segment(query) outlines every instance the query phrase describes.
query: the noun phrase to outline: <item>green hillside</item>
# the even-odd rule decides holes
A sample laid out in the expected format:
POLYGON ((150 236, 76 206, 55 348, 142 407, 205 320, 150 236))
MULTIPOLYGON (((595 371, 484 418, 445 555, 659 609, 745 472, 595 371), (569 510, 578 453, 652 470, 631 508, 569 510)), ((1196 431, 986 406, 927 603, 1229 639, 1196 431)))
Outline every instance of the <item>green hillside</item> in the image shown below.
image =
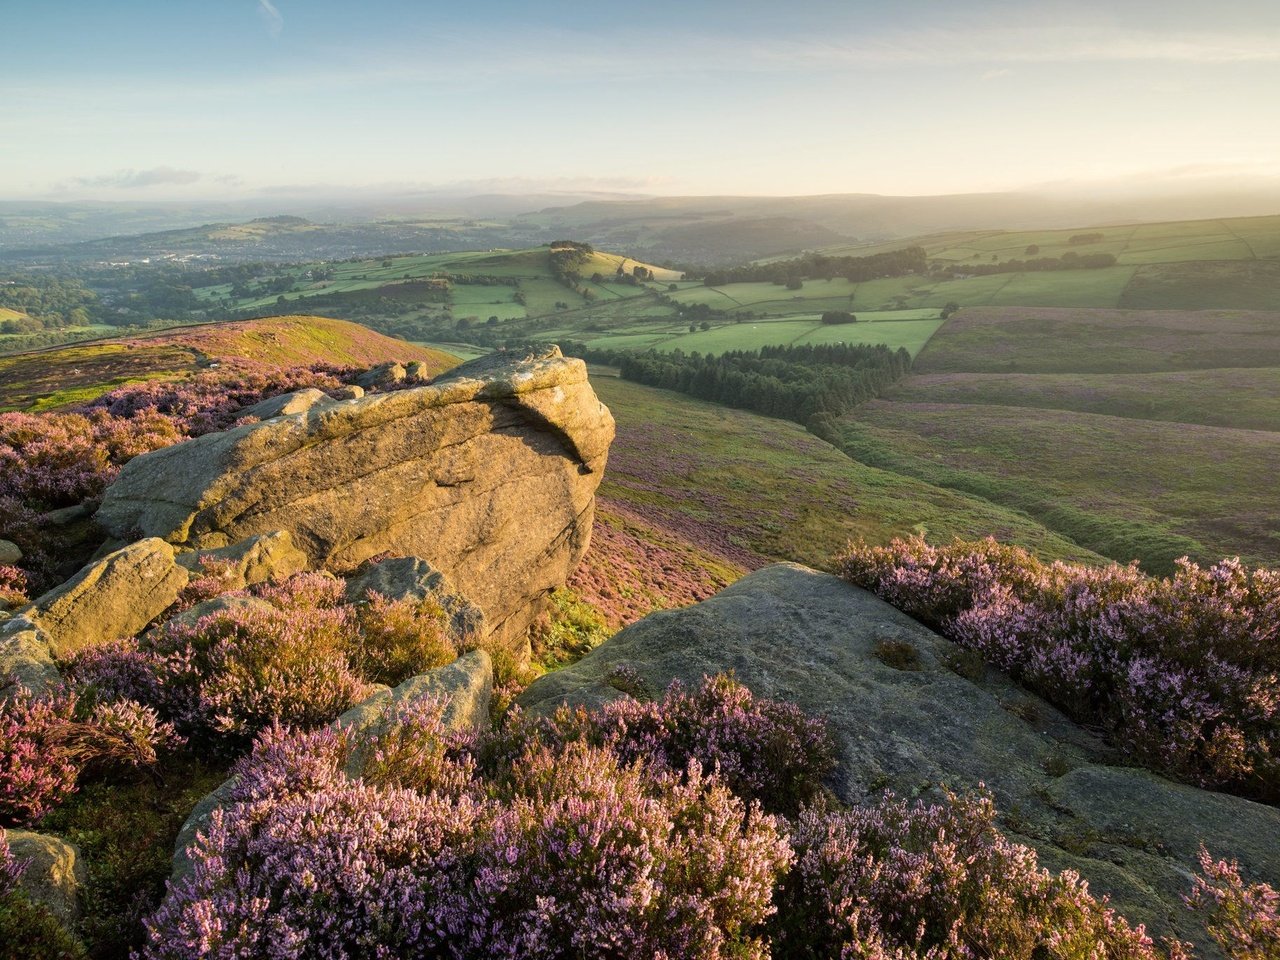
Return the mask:
POLYGON ((859 460, 1025 513, 1076 544, 1123 562, 1136 558, 1162 572, 1181 554, 1204 561, 1231 554, 1268 566, 1280 562, 1280 403, 1280 315, 1226 311, 1176 312, 1005 309, 963 311, 944 326, 919 356, 913 373, 878 400, 865 405, 842 420, 841 448, 859 460))

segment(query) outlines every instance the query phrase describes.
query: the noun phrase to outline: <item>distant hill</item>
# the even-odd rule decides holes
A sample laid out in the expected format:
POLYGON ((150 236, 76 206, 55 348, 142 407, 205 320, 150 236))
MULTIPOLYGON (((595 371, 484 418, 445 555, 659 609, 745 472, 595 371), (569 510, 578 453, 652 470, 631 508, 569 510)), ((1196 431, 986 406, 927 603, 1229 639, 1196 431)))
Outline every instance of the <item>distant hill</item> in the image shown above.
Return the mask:
POLYGON ((71 403, 84 402, 125 383, 179 378, 202 370, 219 369, 249 372, 272 367, 287 367, 319 364, 371 366, 389 359, 425 361, 433 373, 453 367, 457 360, 444 353, 386 337, 358 324, 321 317, 287 316, 177 328, 159 334, 79 343, 0 358, 0 410, 44 410, 71 403))

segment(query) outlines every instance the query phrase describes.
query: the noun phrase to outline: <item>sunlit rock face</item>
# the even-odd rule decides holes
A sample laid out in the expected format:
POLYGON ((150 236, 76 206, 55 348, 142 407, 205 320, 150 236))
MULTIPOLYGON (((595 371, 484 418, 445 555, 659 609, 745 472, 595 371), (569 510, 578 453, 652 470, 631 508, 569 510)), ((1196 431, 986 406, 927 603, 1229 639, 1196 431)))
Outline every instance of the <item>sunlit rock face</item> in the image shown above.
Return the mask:
POLYGON ((286 531, 312 566, 345 572, 378 555, 418 556, 430 562, 483 611, 491 637, 519 637, 535 615, 541 598, 570 575, 589 545, 595 496, 614 434, 613 417, 591 389, 583 361, 565 358, 555 348, 538 358, 496 354, 456 368, 428 385, 315 406, 135 457, 107 490, 96 519, 114 535, 129 540, 142 534, 185 548, 217 548, 272 531, 286 531))

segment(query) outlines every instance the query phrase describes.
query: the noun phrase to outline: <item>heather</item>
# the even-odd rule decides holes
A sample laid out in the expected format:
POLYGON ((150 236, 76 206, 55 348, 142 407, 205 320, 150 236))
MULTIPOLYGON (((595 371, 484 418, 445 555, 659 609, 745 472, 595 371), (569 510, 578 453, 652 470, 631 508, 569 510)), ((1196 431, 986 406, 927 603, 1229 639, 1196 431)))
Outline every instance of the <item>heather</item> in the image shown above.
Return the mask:
POLYGON ((301 956, 412 955, 499 957, 609 956, 734 957, 763 956, 762 922, 771 912, 771 888, 791 859, 779 820, 740 800, 694 762, 683 774, 622 762, 612 752, 577 741, 559 748, 535 742, 500 777, 480 778, 463 738, 450 743, 438 726, 439 703, 426 703, 399 715, 411 735, 393 725, 370 747, 370 758, 393 754, 396 764, 368 758, 363 778, 342 773, 349 747, 333 729, 294 734, 270 727, 242 764, 230 807, 216 816, 199 844, 194 874, 178 883, 148 925, 147 958, 270 954, 269 946, 301 956))
POLYGON ((1280 893, 1268 885, 1259 883, 1248 884, 1241 876, 1239 865, 1234 861, 1216 860, 1203 847, 1200 852, 1200 875, 1196 877, 1193 889, 1187 900, 1189 907, 1202 915, 1210 934, 1231 960, 1277 960, 1280 956, 1280 893))
POLYGON ((459 652, 448 636, 444 611, 431 600, 391 600, 372 591, 357 602, 347 601, 343 581, 323 573, 307 573, 225 594, 202 615, 198 608, 176 617, 138 638, 85 651, 68 666, 75 683, 107 700, 125 697, 149 703, 186 735, 233 745, 249 742, 258 731, 275 722, 308 728, 326 723, 371 693, 371 683, 393 684, 453 660, 459 652))
POLYGON ((1280 574, 1227 559, 1205 569, 1183 558, 1170 578, 1150 578, 1134 566, 1093 568, 1059 562, 1046 565, 1024 551, 987 541, 933 547, 918 538, 882 547, 855 546, 839 561, 843 576, 881 596, 1007 672, 1082 723, 1100 728, 1148 766, 1194 784, 1237 793, 1273 804, 1280 800, 1280 574))
POLYGON ((986 795, 909 805, 892 797, 848 811, 810 792, 790 820, 775 809, 794 797, 735 776, 735 763, 750 762, 754 776, 802 777, 816 784, 831 769, 824 750, 785 758, 752 752, 756 733, 782 743, 801 729, 820 740, 822 726, 719 676, 706 679, 693 694, 673 687, 658 701, 608 707, 596 714, 564 713, 540 723, 516 716, 494 734, 450 733, 441 722, 441 702, 426 699, 401 705, 384 730, 355 757, 345 734, 331 728, 292 732, 274 725, 261 732, 251 754, 237 765, 232 796, 197 842, 194 872, 176 883, 147 925, 145 959, 232 956, 666 957, 670 958, 865 957, 1157 958, 1168 955, 1118 917, 1071 873, 1055 877, 1039 868, 1033 852, 1000 836, 986 795))
POLYGON ((1164 956, 1140 930, 1133 930, 1104 903, 1090 896, 1086 883, 1069 870, 1055 876, 1038 867, 1035 851, 1004 838, 994 825, 995 809, 989 796, 950 797, 943 803, 906 802, 889 794, 876 803, 846 811, 827 812, 813 807, 801 813, 792 838, 797 861, 781 894, 779 956, 839 957, 843 960, 957 960, 982 957, 1045 958, 1105 957, 1132 960, 1164 956))
MULTIPOLYGON (((657 701, 634 696, 618 699, 593 712, 561 708, 550 719, 530 721, 517 717, 511 721, 520 738, 558 744, 580 741, 608 749, 626 762, 647 761, 678 772, 694 761, 716 774, 741 797, 762 803, 771 811, 791 813, 820 794, 822 783, 835 767, 835 747, 823 721, 806 716, 792 704, 756 696, 729 676, 708 677, 692 692, 675 680, 657 701)), ((633 679, 629 689, 642 693, 633 679)))
POLYGON ((101 702, 74 689, 60 689, 38 697, 21 687, 0 703, 0 825, 26 825, 37 821, 76 790, 82 777, 114 770, 134 770, 154 767, 161 752, 181 744, 171 724, 161 720, 154 709, 132 700, 101 702))

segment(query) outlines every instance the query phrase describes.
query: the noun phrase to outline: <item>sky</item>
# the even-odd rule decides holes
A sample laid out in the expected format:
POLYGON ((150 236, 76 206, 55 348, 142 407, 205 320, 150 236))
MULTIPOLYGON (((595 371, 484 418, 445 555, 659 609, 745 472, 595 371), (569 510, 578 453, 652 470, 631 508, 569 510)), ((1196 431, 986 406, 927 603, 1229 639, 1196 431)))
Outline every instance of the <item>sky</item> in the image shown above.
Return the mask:
POLYGON ((434 190, 485 193, 584 191, 677 195, 871 193, 913 195, 1024 189, 1152 189, 1157 185, 1247 184, 1280 176, 1280 4, 1272 0, 1070 0, 927 0, 759 3, 754 0, 650 0, 642 4, 402 0, 0 0, 5 56, 0 82, 0 199, 132 200, 207 199, 434 190))

